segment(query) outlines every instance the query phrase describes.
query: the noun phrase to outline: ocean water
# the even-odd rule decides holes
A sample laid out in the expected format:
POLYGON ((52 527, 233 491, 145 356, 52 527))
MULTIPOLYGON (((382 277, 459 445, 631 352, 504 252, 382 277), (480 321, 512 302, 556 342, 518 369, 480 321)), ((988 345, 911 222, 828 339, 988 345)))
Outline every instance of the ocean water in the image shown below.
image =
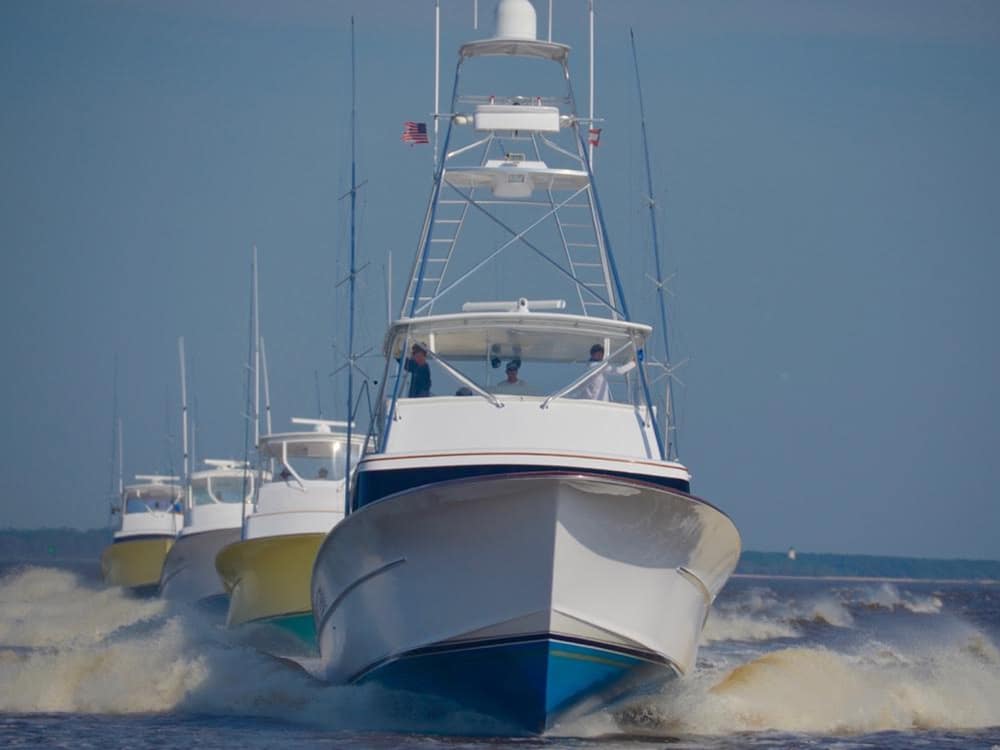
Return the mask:
POLYGON ((557 729, 560 736, 537 739, 504 738, 490 721, 442 702, 369 688, 328 686, 310 677, 308 669, 263 655, 244 645, 212 615, 155 599, 134 599, 99 584, 94 566, 10 566, 0 571, 0 747, 141 748, 350 748, 457 750, 467 748, 838 748, 1000 748, 1000 585, 984 583, 762 578, 736 577, 726 587, 708 621, 696 671, 662 690, 557 729), (454 735, 429 734, 443 727, 454 735))

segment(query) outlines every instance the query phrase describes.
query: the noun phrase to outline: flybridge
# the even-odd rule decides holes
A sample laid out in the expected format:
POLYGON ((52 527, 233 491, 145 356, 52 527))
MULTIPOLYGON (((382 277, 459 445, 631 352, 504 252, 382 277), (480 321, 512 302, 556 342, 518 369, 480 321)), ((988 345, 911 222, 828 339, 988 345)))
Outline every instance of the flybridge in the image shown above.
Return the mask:
POLYGON ((496 36, 462 45, 449 114, 436 114, 435 131, 441 120, 446 126, 433 192, 425 218, 418 253, 399 317, 415 318, 458 308, 453 292, 482 271, 501 275, 505 266, 557 292, 568 301, 568 313, 614 319, 628 319, 593 180, 588 127, 594 118, 578 116, 568 68, 568 46, 537 39, 535 11, 528 1, 512 0, 498 5, 496 36), (470 63, 504 66, 504 59, 528 57, 555 63, 562 75, 553 75, 546 86, 538 77, 521 83, 536 89, 505 97, 463 90, 460 84, 462 67, 470 63))

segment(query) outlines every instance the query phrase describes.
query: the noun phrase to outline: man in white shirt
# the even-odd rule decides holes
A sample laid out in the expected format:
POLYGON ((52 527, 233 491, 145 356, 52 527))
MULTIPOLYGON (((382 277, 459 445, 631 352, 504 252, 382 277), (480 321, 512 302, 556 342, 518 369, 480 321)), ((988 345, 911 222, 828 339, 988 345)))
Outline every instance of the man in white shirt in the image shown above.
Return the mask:
MULTIPOLYGON (((607 401, 611 400, 610 390, 607 377, 609 371, 615 374, 622 375, 634 369, 636 365, 635 361, 630 361, 618 367, 609 366, 588 380, 575 391, 574 395, 578 398, 607 401)), ((590 350, 590 357, 589 368, 594 369, 602 365, 604 358, 604 346, 599 343, 593 345, 590 350)))
POLYGON ((518 377, 519 373, 520 361, 515 359, 509 362, 506 367, 506 379, 498 384, 492 389, 494 393, 507 394, 525 394, 527 389, 527 384, 518 377))

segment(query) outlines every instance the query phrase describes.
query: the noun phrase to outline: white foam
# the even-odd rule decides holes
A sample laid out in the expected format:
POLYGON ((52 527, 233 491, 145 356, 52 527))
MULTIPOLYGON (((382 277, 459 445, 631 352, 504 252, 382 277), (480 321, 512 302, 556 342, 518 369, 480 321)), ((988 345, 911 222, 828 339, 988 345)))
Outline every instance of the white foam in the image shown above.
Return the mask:
POLYGON ((702 644, 723 641, 762 641, 781 638, 795 638, 800 637, 799 631, 788 623, 747 615, 711 610, 702 635, 702 644))
POLYGON ((873 608, 890 610, 903 609, 919 614, 937 614, 941 612, 943 604, 940 598, 936 595, 922 596, 909 592, 901 592, 895 584, 888 582, 884 582, 877 586, 865 588, 856 594, 852 603, 873 608))
POLYGON ((21 647, 41 647, 63 645, 70 643, 95 643, 120 628, 157 616, 164 611, 165 603, 160 600, 137 600, 126 595, 119 589, 93 589, 82 584, 76 575, 66 571, 42 568, 26 568, 0 580, 0 602, 2 609, 0 616, 0 645, 21 647))
MULTIPOLYGON (((67 572, 30 568, 0 581, 0 712, 185 713, 264 716, 337 728, 432 728, 442 732, 442 725, 491 731, 488 720, 458 711, 453 705, 365 688, 321 685, 302 671, 233 643, 229 633, 196 612, 157 601, 132 600, 116 590, 91 589, 67 572)), ((634 728, 658 734, 722 734, 757 730, 841 734, 921 728, 960 729, 1000 725, 1000 649, 986 633, 953 618, 934 618, 935 627, 921 643, 873 643, 852 651, 837 652, 820 648, 793 648, 747 657, 745 650, 715 649, 695 673, 625 712, 592 716, 585 725, 597 733, 634 728)), ((793 618, 819 614, 827 621, 847 609, 832 596, 786 604, 764 594, 713 615, 708 624, 709 639, 754 641, 753 652, 794 631, 793 618)))
POLYGON ((820 595, 807 600, 797 611, 799 618, 818 623, 824 623, 836 627, 846 628, 853 626, 853 618, 847 607, 838 599, 830 595, 820 595))
POLYGON ((775 638, 798 637, 801 633, 797 625, 817 623, 846 628, 853 626, 853 618, 848 608, 837 596, 827 593, 811 596, 803 600, 791 599, 779 599, 771 589, 756 588, 742 594, 739 598, 717 604, 711 612, 706 628, 706 642, 725 640, 767 640, 775 638))
POLYGON ((914 654, 896 654, 880 645, 876 654, 849 655, 818 648, 796 648, 773 651, 727 671, 707 670, 672 685, 657 700, 644 702, 621 714, 625 726, 656 727, 658 732, 716 734, 762 730, 832 734, 849 734, 920 729, 969 729, 1000 725, 1000 653, 987 637, 980 633, 964 642, 945 647, 927 646, 914 654))
POLYGON ((458 730, 503 733, 492 721, 444 702, 367 687, 344 687, 321 684, 301 669, 238 644, 229 632, 197 610, 160 601, 132 599, 115 589, 90 589, 68 572, 31 568, 0 580, 0 702, 0 712, 64 712, 108 714, 173 713, 262 716, 340 729, 427 730, 453 726, 458 730))

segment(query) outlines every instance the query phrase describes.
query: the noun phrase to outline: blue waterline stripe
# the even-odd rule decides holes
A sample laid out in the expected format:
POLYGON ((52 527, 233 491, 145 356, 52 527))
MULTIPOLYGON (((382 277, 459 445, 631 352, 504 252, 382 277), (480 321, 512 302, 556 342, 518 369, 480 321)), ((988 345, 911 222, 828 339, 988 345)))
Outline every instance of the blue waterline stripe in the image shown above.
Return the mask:
POLYGON ((539 474, 590 475, 605 478, 615 478, 633 482, 637 481, 688 494, 690 489, 689 482, 679 479, 593 468, 579 469, 557 466, 512 464, 494 464, 462 466, 426 467, 398 469, 367 469, 356 474, 356 509, 389 496, 439 482, 482 477, 539 474))
POLYGON ((556 645, 560 643, 603 651, 613 655, 668 667, 679 673, 675 665, 667 658, 650 651, 597 641, 581 637, 543 633, 534 633, 515 636, 510 636, 476 640, 450 641, 433 644, 386 657, 364 668, 349 678, 347 682, 357 682, 390 663, 414 657, 510 646, 529 643, 546 642, 556 645))

